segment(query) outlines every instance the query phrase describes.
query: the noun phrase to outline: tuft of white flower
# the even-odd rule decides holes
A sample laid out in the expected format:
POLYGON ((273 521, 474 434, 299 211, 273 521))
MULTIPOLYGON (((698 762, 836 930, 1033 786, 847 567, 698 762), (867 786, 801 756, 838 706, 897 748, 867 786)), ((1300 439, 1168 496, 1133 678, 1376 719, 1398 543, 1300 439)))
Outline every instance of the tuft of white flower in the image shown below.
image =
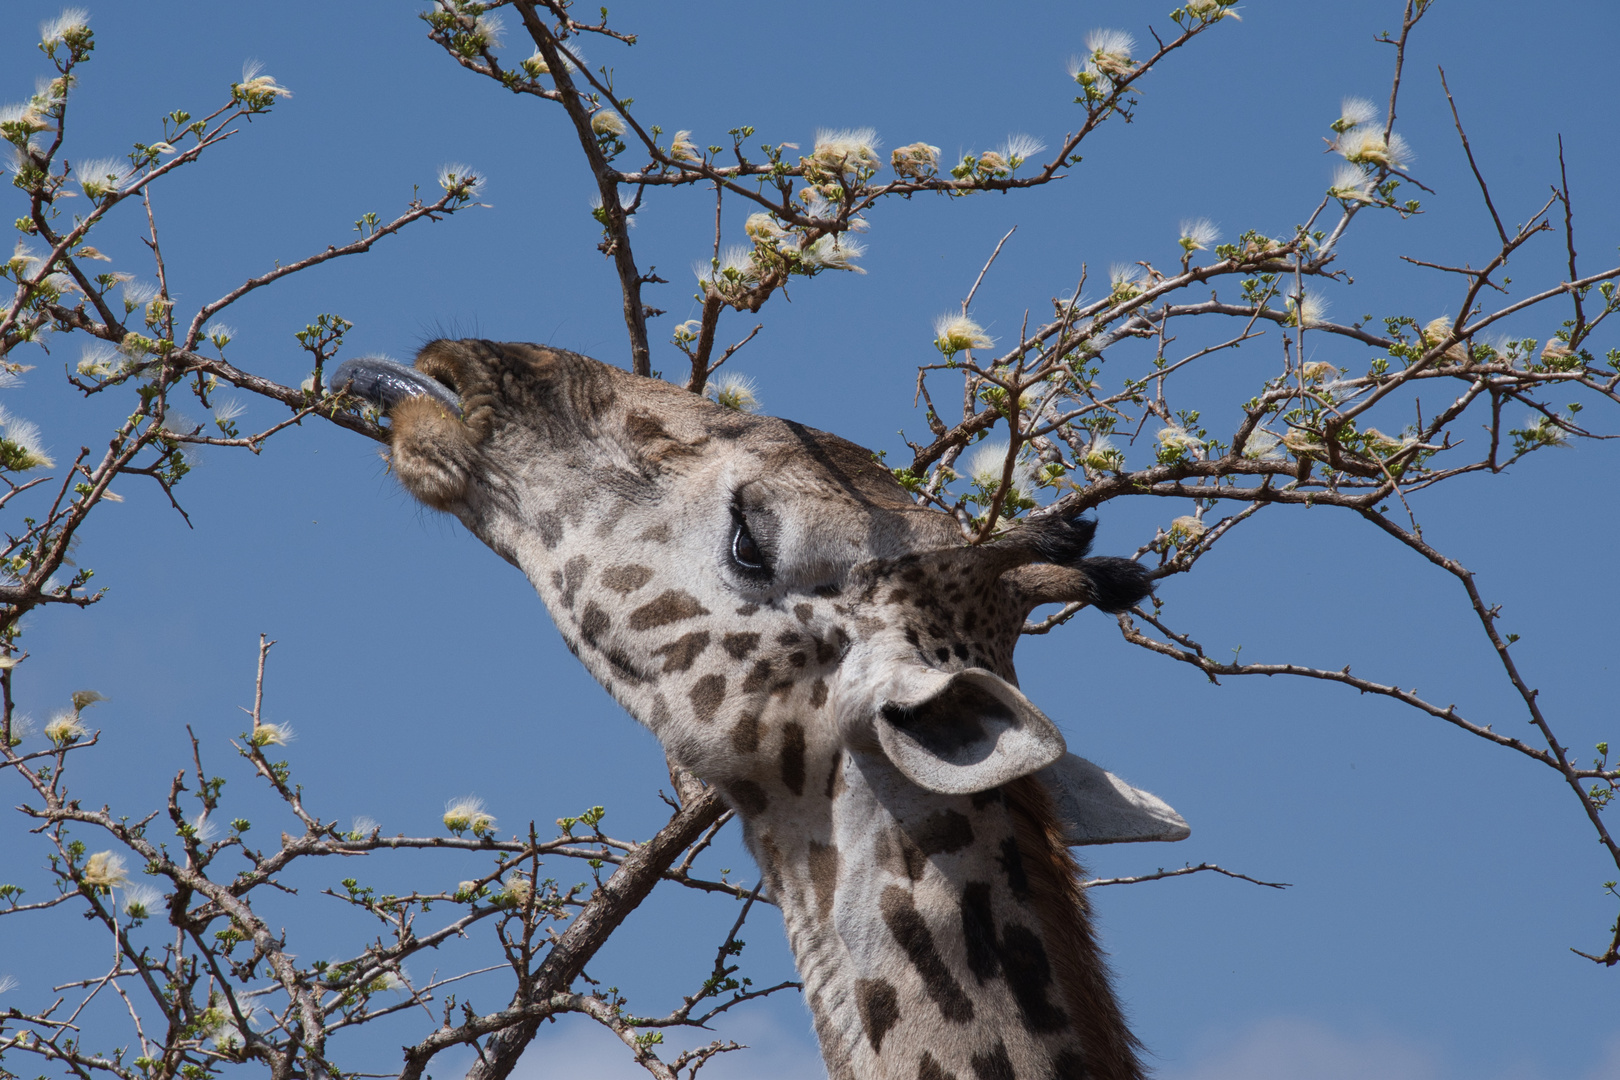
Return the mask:
POLYGON ((1556 338, 1550 338, 1545 343, 1540 353, 1541 360, 1544 362, 1565 360, 1575 355, 1574 351, 1564 342, 1556 338))
POLYGON ((122 885, 127 881, 127 872, 123 858, 111 851, 103 851, 92 854, 86 862, 82 874, 83 883, 96 887, 110 888, 122 885))
POLYGON ((121 292, 123 302, 127 312, 144 307, 160 296, 160 289, 154 284, 132 280, 124 283, 121 292))
POLYGON ((346 835, 351 839, 356 840, 365 839, 380 830, 380 824, 374 819, 368 816, 363 815, 353 818, 350 829, 346 835))
POLYGON ((940 148, 923 142, 916 142, 896 149, 891 153, 891 165, 897 175, 921 179, 930 175, 938 169, 940 148))
POLYGON ((278 84, 272 76, 262 74, 264 66, 261 61, 254 60, 244 63, 242 79, 237 88, 242 97, 258 97, 265 104, 273 97, 291 97, 293 92, 278 84))
POLYGON ((81 8, 68 8, 55 18, 40 24, 40 45, 48 50, 60 44, 70 36, 83 33, 87 29, 89 16, 88 12, 81 8))
POLYGON ((1169 448, 1176 448, 1188 451, 1198 451, 1205 448, 1204 441, 1188 432, 1181 425, 1171 424, 1159 430, 1156 437, 1158 442, 1163 446, 1169 448))
POLYGON ((398 972, 391 970, 386 970, 371 982, 370 988, 373 992, 382 991, 390 991, 403 994, 411 992, 407 982, 398 972))
POLYGON ((1011 134, 999 151, 1010 169, 1015 169, 1046 149, 1045 144, 1034 137, 1026 134, 1011 134))
POLYGON ((1116 300, 1128 300, 1142 293, 1145 272, 1141 267, 1127 264, 1115 264, 1110 265, 1110 281, 1111 293, 1116 300))
POLYGON ((75 177, 87 198, 98 199, 115 192, 129 173, 129 163, 115 159, 106 158, 84 161, 74 167, 75 177))
POLYGON ((164 897, 155 888, 142 884, 138 884, 125 887, 120 907, 130 919, 141 920, 150 918, 164 897))
POLYGON ((290 725, 271 723, 259 723, 250 734, 249 741, 256 747, 263 747, 269 745, 286 745, 295 739, 295 734, 290 725))
POLYGON ((1206 250, 1219 241, 1220 235, 1218 227, 1206 218, 1181 221, 1179 243, 1187 253, 1197 250, 1206 250))
POLYGON ((1330 305, 1328 300, 1308 290, 1303 290, 1299 297, 1287 297, 1287 307, 1291 317, 1290 324, 1308 327, 1321 325, 1330 305))
POLYGON ((451 163, 440 168, 437 178, 438 185, 445 191, 468 198, 475 197, 481 190, 484 180, 472 167, 459 163, 451 163))
POLYGON ((678 344, 686 344, 697 340, 701 331, 701 321, 697 319, 690 319, 676 325, 673 329, 673 340, 678 344))
POLYGON ((1300 373, 1303 379, 1310 383, 1320 383, 1331 378, 1335 378, 1340 373, 1338 368, 1333 364, 1321 361, 1310 361, 1300 365, 1300 373))
MULTIPOLYGON (((635 197, 633 193, 626 191, 619 191, 619 199, 621 210, 625 211, 625 221, 627 227, 634 228, 638 222, 629 212, 635 201, 635 197)), ((605 226, 607 223, 600 213, 603 206, 602 196, 599 191, 591 197, 589 203, 593 217, 605 226)))
POLYGON ((1297 454, 1308 455, 1321 452, 1323 448, 1319 439, 1312 433, 1303 429, 1291 427, 1284 435, 1281 440, 1283 446, 1297 454))
POLYGON ((470 830, 476 836, 482 836, 492 831, 496 818, 485 810, 482 800, 472 796, 468 796, 448 802, 442 820, 446 827, 458 836, 470 830))
POLYGON ((197 842, 204 843, 210 842, 218 836, 218 825, 210 819, 208 810, 204 809, 197 814, 187 823, 190 827, 194 838, 197 842))
POLYGON ((488 12, 477 16, 473 28, 473 34, 482 39, 483 44, 487 47, 499 47, 502 43, 502 36, 504 32, 504 23, 498 13, 488 12))
POLYGON ((1281 441, 1275 434, 1263 429, 1255 429, 1245 442, 1243 457, 1253 460, 1277 460, 1283 456, 1278 447, 1281 441))
POLYGON ((1351 163, 1372 165, 1393 169, 1403 169, 1414 158, 1403 136, 1392 134, 1387 141, 1376 131, 1357 128, 1346 131, 1334 144, 1334 148, 1351 163))
POLYGON ((1082 462, 1089 468, 1100 471, 1113 471, 1121 469, 1124 463, 1124 456, 1107 435, 1094 434, 1082 462))
MULTIPOLYGON (((32 719, 24 714, 14 712, 10 723, 10 746, 17 746, 25 739, 34 734, 32 719)), ((11 656, 7 660, 15 660, 11 656)))
POLYGON ((935 319, 933 325, 935 347, 948 357, 964 350, 993 347, 994 341, 979 324, 967 316, 959 313, 946 313, 935 319))
POLYGON ((753 413, 761 406, 753 380, 743 375, 729 372, 719 377, 718 381, 709 381, 704 388, 704 395, 725 408, 744 413, 753 413))
POLYGON ((1170 533, 1173 538, 1195 541, 1208 531, 1203 522, 1193 515, 1177 516, 1171 523, 1170 533))
POLYGON ((1334 130, 1342 132, 1368 123, 1376 118, 1378 110, 1376 105, 1366 98, 1351 96, 1342 99, 1340 116, 1333 126, 1334 130))
POLYGON ((762 211, 751 214, 745 223, 745 233, 757 243, 770 243, 789 235, 788 231, 781 226, 770 213, 762 211))
POLYGON ((202 329, 204 336, 213 343, 215 347, 222 350, 235 336, 236 331, 228 325, 214 320, 202 329))
POLYGON ((836 169, 867 167, 875 170, 881 163, 876 153, 881 145, 873 128, 868 127, 855 129, 821 129, 817 131, 812 156, 819 165, 836 169))
POLYGON ((54 466, 54 461, 44 449, 41 432, 35 424, 7 413, 4 409, 0 409, 0 441, 5 442, 6 464, 20 472, 36 468, 54 466))
MULTIPOLYGON (((1004 473, 1009 444, 1005 441, 987 441, 982 443, 969 455, 964 467, 965 473, 973 483, 988 490, 993 490, 999 487, 1004 473)), ((1029 461, 1021 459, 1014 464, 1011 486, 1014 492, 1027 496, 1032 495, 1036 487, 1033 466, 1029 461)))
POLYGON ((514 907, 526 906, 533 894, 533 883, 528 876, 519 872, 514 872, 505 879, 501 893, 497 896, 497 902, 514 907))
POLYGON ((50 126, 45 116, 35 108, 31 102, 0 107, 0 128, 11 128, 10 134, 15 131, 20 137, 44 131, 50 126))
POLYGON ((861 257, 865 251, 864 246, 846 235, 830 234, 823 236, 801 252, 801 258, 807 265, 827 269, 838 269, 864 274, 866 270, 853 264, 851 260, 861 257))
POLYGON ((0 994, 6 993, 14 989, 19 985, 17 980, 12 975, 0 976, 0 994))
POLYGON ((1085 40, 1089 63, 1099 72, 1113 80, 1130 74, 1136 66, 1131 55, 1135 47, 1134 38, 1125 31, 1109 29, 1098 29, 1090 32, 1085 40))
POLYGON ((602 109, 595 113, 591 118, 590 125, 593 132, 599 136, 605 136, 618 137, 623 135, 627 129, 625 122, 619 114, 610 110, 602 109))
POLYGON ((1329 195, 1342 200, 1369 203, 1376 201, 1374 179, 1368 176, 1362 166, 1354 163, 1347 162, 1336 169, 1328 190, 1329 195))
POLYGON ((674 134, 669 151, 669 157, 677 161, 687 161, 694 162, 701 161, 701 155, 695 145, 691 142, 689 130, 680 130, 674 134))
POLYGON ((754 247, 750 245, 732 245, 722 250, 717 267, 711 260, 694 262, 693 269, 700 283, 752 283, 758 280, 757 269, 754 264, 754 247))
POLYGON ((43 729, 43 734, 52 742, 61 748, 70 745, 89 734, 88 730, 79 717, 76 711, 63 711, 52 716, 43 729))

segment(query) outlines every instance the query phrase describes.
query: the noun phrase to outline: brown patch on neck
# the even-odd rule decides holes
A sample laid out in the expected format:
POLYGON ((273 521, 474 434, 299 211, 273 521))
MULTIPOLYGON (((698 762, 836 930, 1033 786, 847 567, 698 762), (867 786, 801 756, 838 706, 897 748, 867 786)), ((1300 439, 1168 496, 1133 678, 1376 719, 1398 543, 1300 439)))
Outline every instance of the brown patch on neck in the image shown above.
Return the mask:
POLYGON ((1136 1053, 1141 1044, 1127 1027, 1111 983, 1111 975, 1092 931, 1089 906, 1080 879, 1080 868, 1065 844, 1049 794, 1035 777, 1023 777, 1004 786, 1021 856, 1057 989, 1079 1035, 1084 1054, 1086 1075, 1097 1080, 1141 1080, 1146 1075, 1136 1053))

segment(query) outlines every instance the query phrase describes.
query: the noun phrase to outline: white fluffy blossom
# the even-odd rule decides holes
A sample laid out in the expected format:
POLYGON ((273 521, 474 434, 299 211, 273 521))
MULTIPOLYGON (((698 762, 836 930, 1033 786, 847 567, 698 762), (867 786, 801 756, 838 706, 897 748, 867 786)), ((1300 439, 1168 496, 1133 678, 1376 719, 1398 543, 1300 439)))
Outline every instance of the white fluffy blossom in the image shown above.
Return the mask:
POLYGON ((44 22, 40 26, 40 44, 48 50, 61 43, 68 37, 76 33, 82 33, 87 27, 89 16, 86 10, 79 8, 68 8, 55 18, 44 22))
POLYGON ((999 150, 1010 169, 1015 169, 1046 149, 1045 144, 1034 137, 1026 134, 1011 134, 999 150))
POLYGON ((829 269, 840 269, 864 274, 865 270, 851 262, 865 253, 864 246, 846 235, 830 234, 821 237, 801 253, 803 261, 812 266, 829 269))
POLYGON ((1365 98, 1350 96, 1342 100, 1340 117, 1333 126, 1335 130, 1342 132, 1369 123, 1377 117, 1377 106, 1371 101, 1365 98))
POLYGON ((1404 168, 1414 158, 1407 143, 1399 134, 1391 134, 1387 141, 1376 131, 1358 128, 1353 128, 1343 133, 1336 142, 1334 148, 1348 161, 1358 164, 1367 164, 1394 169, 1404 168))
POLYGON ((994 339, 989 336, 980 325, 966 315, 958 313, 946 313, 935 319, 933 325, 935 347, 948 356, 967 349, 988 348, 994 346, 994 339))
POLYGON ((86 862, 82 874, 83 883, 96 887, 111 888, 124 884, 128 877, 123 858, 111 851, 103 851, 92 854, 86 862))
POLYGON ((130 168, 127 162, 107 158, 84 161, 74 166, 74 174, 86 197, 94 200, 115 192, 128 174, 130 168))
POLYGON ((716 380, 709 381, 704 388, 704 395, 724 407, 738 412, 753 413, 761 406, 753 380, 738 373, 729 372, 722 375, 716 380))
POLYGON ((478 194, 485 180, 470 166, 459 163, 453 163, 442 166, 438 174, 437 181, 440 187, 446 191, 470 198, 478 194))
POLYGON ((1206 250, 1219 241, 1220 235, 1218 227, 1206 218, 1181 221, 1179 243, 1185 251, 1206 250))
POLYGON ((458 835, 470 830, 477 836, 481 836, 491 831, 497 819, 485 810, 482 800, 471 796, 450 800, 447 804, 443 817, 443 822, 450 831, 458 835))
MULTIPOLYGON (((1000 485, 1004 473, 1008 449, 1007 441, 987 441, 979 444, 966 460, 964 467, 965 473, 973 483, 987 489, 993 490, 1000 485)), ((1013 466, 1012 489, 1025 497, 1032 495, 1035 488, 1033 465, 1021 457, 1013 466)))
POLYGON ((597 136, 605 136, 618 137, 623 135, 627 129, 625 122, 619 114, 610 110, 603 109, 592 115, 590 122, 591 129, 597 136))
POLYGON ((1363 167, 1357 164, 1346 162, 1336 169, 1328 190, 1328 194, 1342 200, 1370 203, 1376 200, 1374 179, 1368 176, 1363 167))
POLYGON ((864 167, 875 170, 881 163, 876 153, 881 144, 873 127, 853 129, 821 129, 817 131, 812 154, 813 159, 822 166, 837 169, 864 167))

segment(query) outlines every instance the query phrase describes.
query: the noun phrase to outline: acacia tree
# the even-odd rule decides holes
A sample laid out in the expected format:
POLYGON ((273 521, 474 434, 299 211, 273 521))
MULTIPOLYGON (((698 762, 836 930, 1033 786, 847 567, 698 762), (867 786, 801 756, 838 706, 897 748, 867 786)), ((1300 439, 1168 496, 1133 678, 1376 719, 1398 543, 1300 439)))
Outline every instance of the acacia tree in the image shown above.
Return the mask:
MULTIPOLYGON (((401 1076, 421 1076, 443 1051, 472 1047, 478 1077, 505 1077, 547 1018, 579 1012, 611 1030, 653 1076, 692 1075, 734 1041, 663 1053, 664 1029, 707 1026, 728 1009, 795 985, 756 986, 739 971, 743 920, 768 894, 697 866, 730 815, 716 793, 674 768, 668 825, 640 844, 604 832, 601 807, 509 835, 473 800, 447 807, 444 836, 388 836, 374 823, 339 826, 276 753, 289 734, 262 711, 271 641, 260 641, 253 710, 231 753, 265 788, 289 831, 266 843, 225 796, 217 748, 196 739, 161 808, 90 808, 68 778, 76 759, 96 745, 93 690, 77 693, 36 733, 13 702, 13 684, 27 673, 22 618, 38 609, 93 606, 102 594, 71 553, 120 476, 155 482, 173 504, 199 447, 261 452, 292 426, 326 422, 386 443, 386 422, 325 377, 352 324, 321 313, 298 335, 309 376, 295 387, 236 363, 222 316, 251 292, 477 205, 482 177, 453 166, 394 216, 361 215, 353 238, 256 276, 197 306, 172 293, 151 192, 274 109, 289 90, 252 68, 208 111, 174 110, 121 160, 81 161, 68 140, 77 74, 97 44, 86 15, 72 10, 40 30, 45 77, 32 98, 1 113, 20 237, 4 272, 14 292, 0 319, 0 355, 13 382, 41 350, 86 343, 64 378, 89 403, 116 396, 122 417, 102 447, 52 462, 32 424, 6 413, 0 444, 0 506, 11 511, 0 597, 0 771, 23 802, 16 824, 44 842, 43 887, 0 883, 0 913, 18 922, 51 907, 76 906, 113 946, 112 966, 62 979, 63 996, 0 1015, 0 1076, 38 1067, 85 1077, 202 1077, 250 1061, 281 1077, 354 1073, 334 1037, 398 1014, 429 1016, 409 1033, 401 1076), (699 985, 672 1009, 649 1014, 584 975, 594 956, 661 880, 730 898, 739 913, 699 985), (266 910, 293 881, 326 881, 334 858, 411 851, 416 888, 385 892, 349 875, 327 894, 378 922, 343 958, 317 961, 266 910), (154 285, 143 285, 93 247, 93 231, 131 213, 144 220, 154 285), (226 386, 285 407, 282 420, 248 432, 216 397, 226 386), (451 889, 432 886, 434 853, 484 852, 488 871, 451 889), (489 961, 508 978, 498 1002, 471 1000, 456 985, 489 961), (468 941, 451 975, 415 980, 405 962, 468 941), (548 876, 564 859, 583 863, 578 886, 548 876), (203 424, 179 418, 186 399, 211 414, 203 424)), ((1082 266, 1045 315, 997 343, 976 320, 972 301, 1002 251, 998 244, 955 309, 933 327, 938 359, 918 368, 916 390, 927 432, 888 464, 919 501, 954 516, 968 545, 988 541, 1013 520, 1081 512, 1127 497, 1190 500, 1191 508, 1138 546, 1157 580, 1186 573, 1260 510, 1327 506, 1421 557, 1453 582, 1535 734, 1521 739, 1404 688, 1343 669, 1212 657, 1159 599, 1119 619, 1123 640, 1219 678, 1261 674, 1332 682, 1393 701, 1544 767, 1617 869, 1620 851, 1602 816, 1620 778, 1601 742, 1593 760, 1564 744, 1471 571, 1423 538, 1420 495, 1466 475, 1492 476, 1544 450, 1603 436, 1580 413, 1619 401, 1620 351, 1603 345, 1620 267, 1578 267, 1574 204, 1567 175, 1541 205, 1501 216, 1455 105, 1456 128, 1493 228, 1466 266, 1414 260, 1455 281, 1454 316, 1429 321, 1402 310, 1343 324, 1327 319, 1315 285, 1348 280, 1343 241, 1363 214, 1407 219, 1425 212, 1397 120, 1408 42, 1431 5, 1409 0, 1388 43, 1393 68, 1387 102, 1350 99, 1325 134, 1342 163, 1326 191, 1303 192, 1291 234, 1245 231, 1227 243, 1202 219, 1184 223, 1177 263, 1115 266, 1101 283, 1082 266), (1275 351, 1275 373, 1217 402, 1189 378, 1249 342, 1275 351), (1568 273, 1526 288, 1504 276, 1509 259, 1533 243, 1561 244, 1568 273), (1313 359, 1320 339, 1360 346, 1354 367, 1313 359), (1556 329, 1535 339, 1507 333, 1528 310, 1556 329), (1234 429, 1213 431, 1201 418, 1238 403, 1234 429)), ((757 313, 801 279, 859 271, 868 216, 916 197, 966 199, 1050 185, 1081 165, 1081 144, 1101 127, 1131 120, 1150 75, 1237 15, 1224 0, 1190 0, 1147 37, 1099 30, 1071 70, 1078 127, 1050 149, 1024 137, 952 160, 920 141, 883 153, 870 130, 823 131, 808 150, 742 124, 708 147, 643 117, 618 72, 586 61, 582 41, 636 39, 607 19, 581 23, 564 2, 436 0, 422 16, 429 39, 493 93, 563 112, 598 196, 599 249, 617 275, 632 368, 653 375, 656 271, 638 260, 632 224, 673 187, 713 193, 713 241, 700 254, 696 317, 673 326, 664 354, 681 358, 683 385, 738 410, 754 407, 752 386, 719 371, 759 333, 727 313, 757 313), (740 236, 724 229, 727 201, 751 210, 740 236)), ((1601 966, 1620 964, 1620 920, 1576 951, 1601 966)), ((1090 882, 1097 886, 1228 870, 1204 864, 1090 882)), ((1025 627, 1050 634, 1077 613, 1073 604, 1025 627)))

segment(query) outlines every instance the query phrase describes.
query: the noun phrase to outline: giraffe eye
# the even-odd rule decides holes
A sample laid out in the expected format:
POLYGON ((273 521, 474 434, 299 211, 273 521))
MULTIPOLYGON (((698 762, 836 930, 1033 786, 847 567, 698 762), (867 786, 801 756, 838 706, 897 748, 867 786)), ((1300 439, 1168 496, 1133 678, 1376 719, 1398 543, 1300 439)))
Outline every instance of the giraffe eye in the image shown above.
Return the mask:
POLYGON ((731 548, 731 554, 735 563, 745 570, 757 572, 766 571, 766 561, 763 553, 748 527, 747 521, 739 516, 736 521, 731 548))

